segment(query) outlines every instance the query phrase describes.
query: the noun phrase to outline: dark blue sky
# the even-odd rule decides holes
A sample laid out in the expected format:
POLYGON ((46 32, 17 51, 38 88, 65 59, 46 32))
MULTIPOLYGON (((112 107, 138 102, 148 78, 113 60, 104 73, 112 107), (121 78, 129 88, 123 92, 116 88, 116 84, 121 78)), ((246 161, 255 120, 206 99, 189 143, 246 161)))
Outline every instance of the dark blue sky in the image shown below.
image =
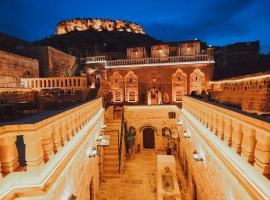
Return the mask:
POLYGON ((29 41, 33 41, 41 39, 54 33, 56 25, 60 20, 80 17, 121 19, 136 22, 142 25, 147 33, 159 39, 173 41, 191 39, 197 38, 206 41, 212 45, 223 45, 241 41, 248 41, 261 40, 261 48, 263 52, 270 52, 270 0, 216 0, 214 1, 198 0, 110 0, 104 1, 100 0, 0 0, 0 31, 29 41))

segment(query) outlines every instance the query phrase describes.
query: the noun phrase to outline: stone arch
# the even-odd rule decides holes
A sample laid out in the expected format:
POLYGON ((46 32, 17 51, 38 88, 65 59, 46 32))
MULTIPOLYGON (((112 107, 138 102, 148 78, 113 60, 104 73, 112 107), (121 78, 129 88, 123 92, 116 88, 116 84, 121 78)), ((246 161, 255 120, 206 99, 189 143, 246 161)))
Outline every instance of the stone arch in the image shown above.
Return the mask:
POLYGON ((200 94, 203 91, 201 90, 205 90, 205 75, 201 70, 197 68, 198 69, 194 69, 194 70, 190 75, 190 94, 192 91, 196 91, 195 92, 200 94))
POLYGON ((181 69, 177 69, 177 70, 172 76, 172 97, 174 102, 178 102, 182 101, 182 96, 187 94, 187 76, 181 69))
POLYGON ((115 102, 123 102, 124 98, 123 93, 123 78, 120 74, 120 73, 116 71, 116 73, 115 71, 111 77, 110 76, 111 89, 113 96, 112 101, 115 102))
POLYGON ((138 100, 138 78, 133 71, 129 71, 127 75, 126 75, 124 79, 125 91, 125 100, 128 102, 137 102, 138 100))

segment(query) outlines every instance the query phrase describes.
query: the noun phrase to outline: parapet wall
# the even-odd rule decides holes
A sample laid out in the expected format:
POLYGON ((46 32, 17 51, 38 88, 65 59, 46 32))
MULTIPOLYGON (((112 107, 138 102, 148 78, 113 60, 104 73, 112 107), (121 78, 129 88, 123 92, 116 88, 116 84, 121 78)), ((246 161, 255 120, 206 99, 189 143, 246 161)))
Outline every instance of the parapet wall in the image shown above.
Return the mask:
POLYGON ((67 20, 59 22, 56 29, 56 35, 59 35, 68 33, 74 31, 83 31, 88 30, 105 31, 103 30, 109 31, 130 32, 136 33, 145 34, 144 30, 140 25, 130 22, 119 20, 99 19, 94 19, 88 18, 86 19, 79 19, 67 20))

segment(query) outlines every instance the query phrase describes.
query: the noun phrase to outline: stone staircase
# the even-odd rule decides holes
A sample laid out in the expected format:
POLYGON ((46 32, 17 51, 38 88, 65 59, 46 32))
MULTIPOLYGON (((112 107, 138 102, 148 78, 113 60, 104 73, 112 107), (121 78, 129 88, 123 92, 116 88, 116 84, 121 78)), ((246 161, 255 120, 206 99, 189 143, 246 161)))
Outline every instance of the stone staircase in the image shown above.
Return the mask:
POLYGON ((119 177, 119 168, 118 149, 118 136, 116 131, 111 131, 113 132, 107 132, 104 134, 109 135, 110 135, 110 144, 109 146, 104 148, 103 167, 103 178, 110 178, 119 177))

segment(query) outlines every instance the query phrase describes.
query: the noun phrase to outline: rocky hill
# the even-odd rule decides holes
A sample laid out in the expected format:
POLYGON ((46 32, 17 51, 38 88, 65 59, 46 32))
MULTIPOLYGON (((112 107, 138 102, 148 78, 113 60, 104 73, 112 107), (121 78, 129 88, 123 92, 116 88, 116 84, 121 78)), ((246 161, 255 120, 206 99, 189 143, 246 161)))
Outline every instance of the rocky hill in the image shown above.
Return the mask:
POLYGON ((112 31, 125 32, 129 32, 141 34, 145 34, 144 29, 139 25, 132 22, 130 22, 119 20, 99 19, 85 18, 87 19, 81 19, 77 18, 79 19, 66 20, 59 22, 56 29, 56 33, 57 35, 64 34, 75 31, 95 30, 98 31, 112 31))

